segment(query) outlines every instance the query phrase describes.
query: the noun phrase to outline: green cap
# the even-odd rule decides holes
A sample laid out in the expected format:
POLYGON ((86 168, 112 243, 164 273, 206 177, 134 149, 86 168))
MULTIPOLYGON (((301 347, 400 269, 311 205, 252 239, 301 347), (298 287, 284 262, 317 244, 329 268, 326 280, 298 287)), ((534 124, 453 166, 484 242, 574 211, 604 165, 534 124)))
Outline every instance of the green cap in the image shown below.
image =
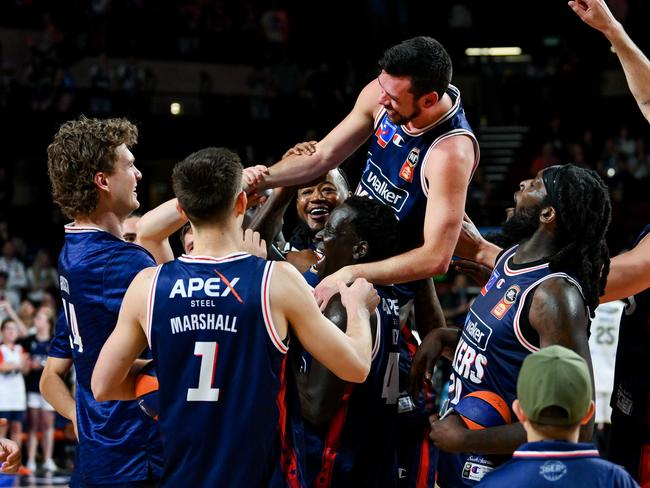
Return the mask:
POLYGON ((562 346, 554 345, 540 350, 526 357, 520 371, 517 384, 517 397, 524 412, 530 421, 544 425, 575 425, 579 424, 588 411, 592 398, 592 386, 590 373, 587 364, 583 358, 573 351, 562 346), (558 407, 566 412, 566 416, 562 415, 544 416, 540 414, 546 407, 558 407))

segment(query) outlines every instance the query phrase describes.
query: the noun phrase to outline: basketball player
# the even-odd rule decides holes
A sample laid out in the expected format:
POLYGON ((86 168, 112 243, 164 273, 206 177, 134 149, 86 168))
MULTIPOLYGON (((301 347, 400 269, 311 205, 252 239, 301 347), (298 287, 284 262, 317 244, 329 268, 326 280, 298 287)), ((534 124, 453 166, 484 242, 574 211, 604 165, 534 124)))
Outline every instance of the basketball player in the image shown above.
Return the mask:
POLYGON ((71 486, 98 486, 112 484, 123 486, 150 486, 162 473, 162 450, 155 422, 142 413, 136 402, 96 402, 90 388, 91 375, 101 348, 115 326, 124 293, 134 276, 142 269, 155 264, 151 255, 141 247, 123 240, 122 222, 139 206, 136 193, 137 182, 143 177, 134 164, 134 158, 129 148, 137 142, 137 128, 125 119, 89 119, 83 118, 63 124, 48 148, 48 168, 54 200, 74 222, 65 226, 65 243, 59 258, 59 270, 64 316, 58 326, 39 385, 44 398, 60 413, 73 422, 79 442, 71 486), (76 398, 72 396, 63 379, 74 363, 76 374, 76 398))
MULTIPOLYGON (((472 486, 501 461, 491 455, 510 454, 525 440, 524 430, 519 423, 482 430, 467 430, 457 415, 448 415, 461 398, 473 391, 488 390, 497 393, 510 405, 514 399, 516 379, 523 360, 529 354, 549 345, 560 344, 578 352, 591 367, 588 343, 589 320, 603 291, 609 268, 608 250, 604 237, 609 223, 611 208, 607 188, 595 172, 572 165, 551 167, 539 172, 534 179, 523 181, 515 195, 516 206, 502 231, 518 244, 498 255, 492 255, 492 275, 471 306, 462 331, 443 329, 434 331, 426 337, 416 357, 414 371, 424 373, 423 363, 438 358, 444 346, 455 347, 449 391, 449 406, 443 413, 447 417, 432 423, 430 436, 441 450, 438 466, 438 483, 443 487, 472 486), (579 198, 575 189, 580 188, 579 198)), ((591 439, 593 421, 581 430, 581 440, 591 439)))
POLYGON ((310 181, 341 163, 370 138, 367 162, 356 193, 377 199, 393 208, 400 222, 399 231, 402 239, 401 254, 379 262, 347 266, 324 279, 316 290, 316 298, 322 306, 338 289, 338 283, 350 283, 359 276, 377 284, 388 284, 409 282, 446 272, 460 230, 468 183, 479 159, 478 143, 466 119, 457 87, 449 85, 452 73, 451 60, 441 44, 429 37, 416 37, 389 48, 378 62, 381 70, 378 76, 361 91, 354 107, 345 119, 317 144, 314 154, 291 155, 270 168, 259 189, 293 185, 310 181))
POLYGON ((136 212, 134 212, 124 221, 123 226, 123 233, 122 238, 127 242, 137 242, 137 225, 140 220, 142 215, 136 212))
POLYGON ((601 459, 594 444, 578 442, 580 426, 589 421, 594 412, 592 381, 588 365, 577 353, 558 345, 547 347, 526 357, 522 365, 517 384, 517 397, 513 405, 513 411, 526 430, 528 442, 519 447, 514 453, 512 459, 485 477, 478 486, 500 488, 510 486, 525 486, 530 488, 587 486, 597 488, 633 488, 638 486, 630 475, 619 466, 601 459))
MULTIPOLYGON (((382 302, 371 318, 371 329, 373 337, 373 357, 370 373, 364 384, 356 385, 342 381, 308 354, 300 355, 296 376, 305 424, 305 445, 307 476, 307 485, 321 488, 343 486, 396 486, 398 474, 396 451, 397 422, 399 341, 399 308, 393 287, 377 287, 382 302)), ((397 251, 398 236, 393 231, 397 221, 392 210, 381 203, 363 197, 353 196, 333 211, 325 226, 316 236, 317 243, 324 256, 313 270, 307 272, 309 282, 313 283, 347 265, 392 257, 397 251)), ((346 313, 338 295, 334 295, 323 313, 345 331, 346 313)))
MULTIPOLYGON (((229 150, 210 148, 192 154, 173 169, 172 181, 181 211, 189 217, 194 233, 194 254, 139 273, 126 293, 116 329, 103 349, 94 372, 92 389, 99 400, 134 398, 134 377, 128 374, 139 354, 150 344, 158 373, 160 404, 159 426, 165 442, 166 465, 162 486, 268 486, 276 483, 287 459, 286 452, 281 452, 285 411, 285 358, 289 328, 315 358, 345 381, 363 382, 370 371, 372 345, 368 315, 380 301, 373 287, 363 280, 357 280, 351 287, 341 286, 341 300, 347 311, 347 329, 345 334, 321 315, 307 285, 290 264, 268 262, 240 251, 241 227, 246 207, 246 195, 242 190, 242 167, 238 157, 229 150)), ((283 473, 284 482, 297 487, 298 475, 293 469, 283 473)))
MULTIPOLYGON (((644 368, 640 367, 638 358, 645 356, 650 347, 650 225, 647 225, 640 234, 631 250, 613 258, 606 290, 601 302, 622 299, 626 300, 627 306, 621 325, 616 360, 613 396, 611 400, 612 412, 612 428, 610 441, 609 460, 624 466, 642 486, 650 485, 650 380, 644 368)), ((604 34, 611 43, 622 65, 629 87, 645 118, 650 122, 650 61, 628 36, 623 27, 614 17, 603 0, 570 0, 569 5, 584 22, 604 34)))

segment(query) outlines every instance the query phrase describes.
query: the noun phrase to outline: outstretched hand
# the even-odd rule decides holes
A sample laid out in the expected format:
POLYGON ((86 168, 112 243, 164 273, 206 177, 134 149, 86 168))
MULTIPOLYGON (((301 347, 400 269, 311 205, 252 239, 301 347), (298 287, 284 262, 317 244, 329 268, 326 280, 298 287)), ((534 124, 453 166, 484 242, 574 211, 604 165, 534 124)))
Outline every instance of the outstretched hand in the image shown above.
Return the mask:
POLYGON ((492 269, 488 267, 470 260, 464 259, 456 259, 452 261, 452 265, 455 270, 466 275, 477 285, 482 287, 489 280, 492 273, 492 269))
POLYGON ((267 258, 267 249, 265 240, 261 238, 260 233, 251 229, 247 229, 242 232, 242 250, 252 255, 265 259, 267 258))
POLYGON ((261 165, 257 165, 249 167, 243 169, 242 177, 243 181, 244 188, 243 188, 246 193, 252 193, 263 180, 265 175, 268 173, 268 167, 261 165))
POLYGON ((604 0, 572 0, 568 2, 569 7, 587 24, 600 32, 605 33, 605 31, 618 24, 612 13, 609 9, 604 0))
MULTIPOLYGON (((11 474, 18 472, 21 464, 21 451, 18 445, 14 441, 4 438, 0 438, 0 473, 11 474)), ((6 418, 1 420, 5 420, 6 424, 6 418)))
POLYGON ((351 306, 358 305, 365 308, 370 314, 377 307, 380 301, 379 295, 371 283, 362 278, 358 278, 349 286, 342 282, 339 282, 338 288, 341 298, 341 302, 346 309, 351 306))
POLYGON ((293 155, 312 155, 316 151, 316 147, 317 141, 311 141, 301 142, 297 144, 293 147, 286 151, 282 157, 282 159, 286 158, 293 155))
POLYGON ((314 295, 321 311, 324 311, 332 296, 339 292, 340 285, 347 285, 351 283, 353 279, 348 267, 343 267, 334 273, 327 276, 317 285, 314 291, 314 295))
POLYGON ((473 260, 478 253, 484 240, 477 227, 466 213, 463 220, 459 237, 455 249, 454 254, 459 257, 473 260))

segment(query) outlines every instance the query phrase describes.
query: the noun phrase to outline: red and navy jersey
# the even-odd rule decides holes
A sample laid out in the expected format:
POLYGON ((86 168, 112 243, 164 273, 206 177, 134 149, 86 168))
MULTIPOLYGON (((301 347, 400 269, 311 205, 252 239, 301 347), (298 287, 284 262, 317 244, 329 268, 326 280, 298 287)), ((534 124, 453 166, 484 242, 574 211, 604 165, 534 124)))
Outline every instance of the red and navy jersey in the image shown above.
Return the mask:
POLYGON ((479 160, 479 147, 472 130, 466 118, 459 90, 451 84, 446 92, 453 102, 451 109, 438 120, 432 124, 416 131, 409 130, 406 126, 394 124, 383 107, 375 117, 375 130, 368 149, 368 158, 355 194, 378 199, 393 209, 400 223, 401 250, 409 250, 421 245, 428 190, 428 184, 425 177, 425 168, 429 152, 440 142, 450 137, 459 136, 469 136, 474 143, 475 168, 479 160))
MULTIPOLYGON (((517 245, 503 253, 497 262, 490 278, 470 307, 452 362, 452 373, 450 379, 448 409, 453 407, 466 395, 475 391, 486 390, 498 393, 510 407, 516 396, 516 387, 519 371, 526 356, 539 350, 539 342, 532 340, 526 307, 527 296, 546 280, 558 277, 564 278, 581 290, 579 283, 566 272, 551 272, 548 262, 540 261, 535 263, 515 264, 513 260, 517 245)), ((452 468, 453 463, 447 463, 448 468, 441 465, 449 455, 441 455, 439 481, 440 486, 456 486, 473 485, 485 473, 489 471, 499 462, 490 456, 455 455, 466 459, 452 468)))
POLYGON ((135 401, 96 402, 90 387, 92 373, 101 349, 115 327, 123 297, 132 280, 142 269, 155 265, 153 258, 144 248, 124 241, 101 229, 70 224, 65 227, 65 243, 59 257, 58 267, 63 310, 57 323, 57 330, 48 355, 59 358, 72 358, 76 374, 76 406, 79 441, 72 485, 82 484, 124 483, 150 479, 152 471, 155 480, 162 473, 162 449, 157 428, 154 421, 143 413, 135 401))
POLYGON ((375 312, 377 326, 372 353, 372 365, 366 381, 361 384, 348 384, 339 409, 329 422, 317 427, 305 421, 305 445, 308 485, 316 488, 337 487, 396 487, 397 479, 396 444, 397 402, 399 394, 398 373, 399 352, 398 348, 399 334, 399 309, 396 298, 390 287, 376 287, 382 301, 375 312))
POLYGON ((277 334, 271 314, 269 298, 274 263, 240 252, 221 257, 184 256, 158 267, 152 281, 148 306, 148 337, 157 371, 159 386, 159 425, 165 449, 165 467, 162 486, 234 486, 267 487, 277 481, 282 460, 286 465, 285 478, 287 486, 299 486, 297 467, 291 453, 282 451, 286 425, 286 392, 285 371, 287 347, 277 334))
POLYGON ((488 488, 516 487, 539 488, 563 486, 570 487, 580 486, 598 488, 633 488, 639 486, 630 475, 620 466, 601 459, 595 446, 588 443, 575 443, 564 441, 542 441, 523 444, 514 452, 512 459, 487 475, 478 486, 488 488))
MULTIPOLYGON (((644 443, 650 443, 650 387, 650 378, 642 365, 642 360, 647 354, 650 347, 650 287, 632 297, 626 299, 626 307, 621 324, 617 349, 613 392, 611 403, 615 415, 623 416, 632 423, 636 425, 636 434, 641 436, 644 443)), ((650 233, 650 225, 647 225, 637 239, 635 246, 650 233)))

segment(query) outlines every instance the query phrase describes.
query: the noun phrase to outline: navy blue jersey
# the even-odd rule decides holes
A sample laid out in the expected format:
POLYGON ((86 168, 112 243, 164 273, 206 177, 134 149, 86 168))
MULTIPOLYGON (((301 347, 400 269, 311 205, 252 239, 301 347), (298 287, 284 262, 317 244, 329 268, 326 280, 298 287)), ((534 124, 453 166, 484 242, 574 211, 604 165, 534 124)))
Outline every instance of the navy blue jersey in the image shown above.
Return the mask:
MULTIPOLYGON (((640 366, 640 359, 646 356, 650 347, 650 287, 634 296, 627 299, 627 304, 620 328, 615 367, 615 373, 613 393, 611 404, 615 414, 625 416, 630 422, 634 424, 638 434, 642 432, 641 436, 644 443, 650 443, 650 382, 650 378, 644 368, 640 366)), ((650 224, 642 232, 636 241, 635 246, 650 232, 650 224)))
MULTIPOLYGON (((159 424, 164 443, 166 464, 162 484, 166 486, 232 486, 267 487, 276 477, 282 461, 291 466, 290 453, 282 457, 286 394, 285 371, 287 346, 279 337, 273 324, 269 302, 270 284, 274 264, 242 252, 219 258, 187 255, 157 268, 149 296, 148 335, 159 379, 159 424)), ((295 465, 286 473, 288 485, 299 486, 295 465)))
POLYGON ((36 335, 29 335, 21 344, 24 350, 29 356, 32 361, 36 361, 39 365, 38 367, 30 368, 30 369, 25 378, 26 391, 31 392, 40 393, 39 384, 40 380, 50 347, 50 339, 43 341, 38 340, 36 335))
POLYGON ((475 167, 479 160, 479 146, 465 115, 458 88, 450 85, 447 91, 453 103, 449 111, 436 122, 415 132, 392 123, 384 107, 379 111, 375 119, 375 132, 371 139, 368 151, 368 158, 355 194, 378 199, 393 209, 400 223, 400 246, 402 250, 409 250, 419 246, 423 241, 422 231, 425 217, 428 186, 425 176, 425 166, 429 152, 441 141, 453 136, 469 136, 474 143, 475 167))
POLYGON ((478 486, 487 488, 518 487, 536 488, 553 487, 577 487, 581 486, 593 488, 633 488, 639 486, 622 467, 601 459, 595 446, 588 443, 574 443, 563 441, 543 441, 523 444, 513 455, 511 460, 487 475, 478 486))
POLYGON ((337 487, 391 487, 397 484, 396 440, 399 354, 398 348, 399 334, 399 310, 395 296, 390 287, 376 287, 382 301, 375 312, 377 327, 373 345, 371 369, 365 382, 361 384, 348 384, 339 409, 328 423, 317 427, 305 421, 305 437, 309 485, 316 488, 337 487))
POLYGON ((152 471, 155 479, 162 473, 162 452, 156 423, 142 412, 135 401, 96 402, 90 387, 92 373, 101 348, 114 329, 123 297, 134 276, 144 268, 156 265, 151 255, 140 246, 123 241, 109 233, 96 228, 70 225, 66 226, 65 243, 59 258, 59 272, 64 314, 57 323, 57 330, 48 355, 59 358, 73 358, 76 375, 76 405, 79 441, 74 479, 87 484, 120 483, 150 479, 152 471))
MULTIPOLYGON (((468 393, 481 390, 489 390, 501 396, 510 408, 516 396, 517 379, 523 361, 528 354, 539 350, 538 344, 531 343, 522 331, 522 326, 527 317, 522 315, 528 294, 543 282, 551 278, 562 277, 581 289, 577 281, 567 273, 550 271, 548 262, 529 263, 517 265, 512 262, 517 246, 504 252, 498 261, 489 280, 471 305, 452 362, 452 372, 450 380, 448 408, 452 408, 468 393)), ((440 475, 446 482, 440 486, 454 486, 473 485, 484 474, 492 469, 501 459, 490 456, 466 455, 454 455, 457 459, 466 458, 456 463, 448 462, 449 454, 440 455, 440 475)))

